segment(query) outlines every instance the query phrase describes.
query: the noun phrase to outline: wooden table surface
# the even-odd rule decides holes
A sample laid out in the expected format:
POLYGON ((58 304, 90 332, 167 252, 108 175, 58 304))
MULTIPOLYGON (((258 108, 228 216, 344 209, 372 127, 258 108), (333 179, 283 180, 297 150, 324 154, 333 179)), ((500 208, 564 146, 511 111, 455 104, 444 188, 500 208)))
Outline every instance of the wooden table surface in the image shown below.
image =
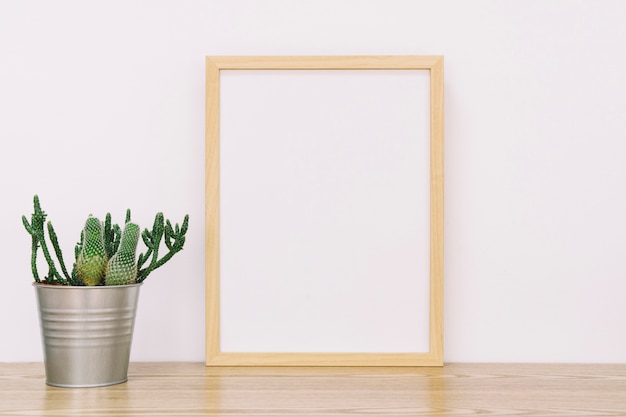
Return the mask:
POLYGON ((260 416, 264 417, 309 416, 523 416, 626 416, 626 365, 484 364, 447 364, 442 368, 209 368, 200 363, 131 363, 128 383, 108 387, 78 389, 56 388, 45 385, 43 363, 0 363, 0 416, 151 416, 181 417, 186 416, 260 416))

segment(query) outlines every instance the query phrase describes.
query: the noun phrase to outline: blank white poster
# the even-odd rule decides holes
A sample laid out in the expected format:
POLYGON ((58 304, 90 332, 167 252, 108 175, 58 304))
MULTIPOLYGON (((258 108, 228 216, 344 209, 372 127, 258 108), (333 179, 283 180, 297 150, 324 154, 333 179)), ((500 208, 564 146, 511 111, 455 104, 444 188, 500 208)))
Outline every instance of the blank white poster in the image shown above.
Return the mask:
POLYGON ((429 71, 415 70, 222 70, 220 84, 220 338, 221 352, 429 352, 430 163, 429 158, 430 118, 429 71))

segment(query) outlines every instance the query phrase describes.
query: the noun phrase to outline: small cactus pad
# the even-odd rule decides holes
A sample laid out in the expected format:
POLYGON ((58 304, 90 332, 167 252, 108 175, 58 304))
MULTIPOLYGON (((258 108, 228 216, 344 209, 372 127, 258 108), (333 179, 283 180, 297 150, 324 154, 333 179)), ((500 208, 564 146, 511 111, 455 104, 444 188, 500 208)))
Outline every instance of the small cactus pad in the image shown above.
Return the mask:
POLYGON ((107 259, 105 251, 102 223, 96 217, 89 216, 85 224, 83 231, 83 243, 81 251, 77 259, 75 268, 77 276, 82 280, 85 285, 91 286, 100 285, 106 271, 107 259))
POLYGON ((137 246, 140 234, 140 229, 137 224, 128 222, 125 226, 121 239, 119 248, 109 261, 105 277, 105 285, 127 285, 136 283, 137 271, 137 264, 135 258, 137 246))

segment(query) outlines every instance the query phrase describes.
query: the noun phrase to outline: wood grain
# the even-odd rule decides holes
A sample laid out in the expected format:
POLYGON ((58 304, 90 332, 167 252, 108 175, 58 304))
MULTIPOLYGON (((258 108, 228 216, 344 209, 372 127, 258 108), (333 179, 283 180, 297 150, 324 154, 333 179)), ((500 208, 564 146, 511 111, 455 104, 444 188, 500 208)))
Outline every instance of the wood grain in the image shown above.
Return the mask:
POLYGON ((444 132, 443 95, 443 56, 211 56, 206 58, 206 298, 206 366, 213 366, 364 366, 441 366, 443 362, 443 189, 443 136, 444 132), (222 352, 220 336, 220 273, 219 261, 220 247, 219 215, 220 199, 219 185, 220 109, 220 70, 312 70, 392 70, 405 69, 430 71, 430 174, 431 186, 430 205, 431 209, 430 230, 430 332, 429 352, 361 353, 289 353, 269 352, 247 353, 222 352))
POLYGON ((220 251, 219 247, 220 231, 219 194, 220 196, 219 133, 220 129, 219 122, 219 101, 220 81, 219 68, 209 59, 206 59, 206 106, 205 193, 205 264, 206 284, 205 289, 206 311, 206 333, 207 359, 219 353, 220 337, 219 327, 220 299, 219 275, 220 269, 220 251))
POLYGON ((269 70, 276 69, 287 70, 295 70, 300 69, 311 70, 322 69, 326 70, 345 69, 429 69, 434 65, 441 63, 441 56, 416 56, 406 55, 404 56, 214 56, 208 57, 215 66, 225 70, 256 70, 260 69, 269 70))
POLYGON ((578 365, 448 364, 444 367, 409 368, 405 367, 335 368, 284 368, 242 367, 234 368, 206 367, 201 363, 131 363, 128 383, 102 388, 68 389, 45 386, 43 363, 16 364, 0 363, 0 416, 83 416, 87 417, 116 416, 227 416, 231 417, 342 416, 546 416, 580 416, 591 417, 626 416, 626 365, 578 365))
POLYGON ((443 268, 444 246, 443 242, 444 228, 444 110, 443 57, 439 57, 430 68, 430 131, 430 176, 431 192, 430 201, 431 206, 430 233, 430 325, 431 330, 430 345, 430 353, 436 358, 435 364, 443 365, 443 287, 444 273, 443 268))

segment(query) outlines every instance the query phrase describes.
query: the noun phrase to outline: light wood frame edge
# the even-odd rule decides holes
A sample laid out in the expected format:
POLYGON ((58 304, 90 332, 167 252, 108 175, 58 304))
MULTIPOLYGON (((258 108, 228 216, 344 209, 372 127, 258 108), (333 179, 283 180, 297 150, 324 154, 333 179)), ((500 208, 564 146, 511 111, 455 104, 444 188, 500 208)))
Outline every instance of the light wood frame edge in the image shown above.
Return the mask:
POLYGON ((443 366, 443 171, 443 56, 230 56, 206 56, 206 141, 205 206, 206 228, 205 235, 206 261, 206 366, 443 366), (227 69, 235 70, 252 69, 415 69, 430 71, 430 120, 431 124, 430 153, 431 197, 430 236, 430 351, 421 353, 220 353, 219 247, 219 71, 227 69))

